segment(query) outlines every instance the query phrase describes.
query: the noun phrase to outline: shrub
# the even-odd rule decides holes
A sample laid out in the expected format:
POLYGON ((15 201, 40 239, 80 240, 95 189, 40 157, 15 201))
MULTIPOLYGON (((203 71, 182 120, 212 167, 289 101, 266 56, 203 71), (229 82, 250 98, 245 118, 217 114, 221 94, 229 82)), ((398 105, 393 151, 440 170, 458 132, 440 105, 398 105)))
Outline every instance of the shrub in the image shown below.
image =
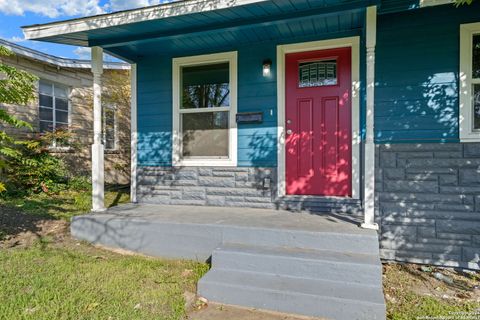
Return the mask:
POLYGON ((69 132, 59 131, 38 136, 34 139, 26 141, 16 141, 15 146, 16 154, 10 156, 4 171, 5 180, 7 187, 8 193, 37 193, 41 192, 50 193, 55 193, 67 188, 68 176, 68 172, 65 165, 62 160, 50 154, 49 149, 53 142, 65 144, 68 139, 69 132))

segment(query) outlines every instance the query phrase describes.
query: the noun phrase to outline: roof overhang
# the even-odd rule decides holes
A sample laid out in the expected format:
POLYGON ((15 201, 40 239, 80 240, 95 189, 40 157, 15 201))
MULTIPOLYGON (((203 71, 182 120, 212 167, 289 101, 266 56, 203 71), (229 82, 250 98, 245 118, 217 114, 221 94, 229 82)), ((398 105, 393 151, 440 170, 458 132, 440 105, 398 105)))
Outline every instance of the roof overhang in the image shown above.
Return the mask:
MULTIPOLYGON (((190 14, 206 12, 257 3, 271 1, 269 0, 184 0, 137 9, 127 10, 118 12, 56 22, 38 25, 23 26, 22 28, 26 39, 35 40, 81 32, 130 24, 135 23, 167 18, 182 16, 190 14)), ((83 46, 89 46, 88 42, 84 42, 83 46)))
MULTIPOLYGON (((344 24, 346 28, 338 28, 338 32, 342 32, 349 28, 358 28, 361 13, 368 6, 380 4, 380 0, 304 0, 286 1, 264 0, 184 0, 166 4, 96 16, 38 25, 26 26, 23 30, 26 38, 49 42, 88 47, 99 46, 112 55, 127 61, 134 62, 144 56, 185 52, 191 53, 201 47, 214 48, 237 46, 241 43, 242 37, 252 39, 250 43, 275 39, 282 41, 291 41, 277 30, 294 27, 306 22, 301 28, 308 27, 317 20, 331 20, 334 26, 344 24), (198 42, 199 46, 185 46, 185 41, 198 42)), ((304 36, 301 30, 292 32, 291 38, 295 39, 304 36)), ((335 31, 325 30, 330 33, 335 31)))

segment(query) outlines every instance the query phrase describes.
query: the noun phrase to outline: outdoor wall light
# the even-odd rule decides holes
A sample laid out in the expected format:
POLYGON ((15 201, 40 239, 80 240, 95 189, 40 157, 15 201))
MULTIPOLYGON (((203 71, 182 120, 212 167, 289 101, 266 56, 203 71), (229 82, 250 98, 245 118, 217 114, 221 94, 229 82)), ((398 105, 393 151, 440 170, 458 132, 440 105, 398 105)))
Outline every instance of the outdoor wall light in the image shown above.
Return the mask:
POLYGON ((272 61, 269 59, 265 59, 263 62, 263 76, 266 77, 267 77, 271 75, 271 71, 272 61))

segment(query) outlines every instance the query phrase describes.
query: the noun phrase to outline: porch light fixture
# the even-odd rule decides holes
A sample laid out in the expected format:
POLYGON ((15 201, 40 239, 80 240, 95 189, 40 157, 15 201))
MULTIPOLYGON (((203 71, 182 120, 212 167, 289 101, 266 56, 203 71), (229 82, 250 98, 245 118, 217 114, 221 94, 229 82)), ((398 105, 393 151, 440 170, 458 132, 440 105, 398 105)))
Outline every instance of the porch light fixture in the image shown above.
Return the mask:
POLYGON ((272 61, 269 59, 265 59, 263 62, 263 76, 266 77, 267 77, 271 75, 271 71, 272 61))

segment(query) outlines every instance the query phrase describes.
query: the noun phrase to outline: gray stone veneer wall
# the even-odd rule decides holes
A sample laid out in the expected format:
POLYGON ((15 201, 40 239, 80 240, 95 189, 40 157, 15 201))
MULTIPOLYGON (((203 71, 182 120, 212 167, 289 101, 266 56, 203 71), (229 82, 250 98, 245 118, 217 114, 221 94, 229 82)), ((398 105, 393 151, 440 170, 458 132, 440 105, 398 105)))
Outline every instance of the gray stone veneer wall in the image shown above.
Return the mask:
POLYGON ((145 203, 188 205, 233 206, 241 206, 257 208, 273 208, 276 184, 276 170, 272 168, 226 167, 189 167, 183 168, 161 167, 138 167, 138 201, 145 203))
POLYGON ((376 191, 377 218, 380 225, 380 236, 381 256, 385 259, 480 269, 480 143, 449 143, 447 144, 407 144, 381 145, 377 146, 376 191))

